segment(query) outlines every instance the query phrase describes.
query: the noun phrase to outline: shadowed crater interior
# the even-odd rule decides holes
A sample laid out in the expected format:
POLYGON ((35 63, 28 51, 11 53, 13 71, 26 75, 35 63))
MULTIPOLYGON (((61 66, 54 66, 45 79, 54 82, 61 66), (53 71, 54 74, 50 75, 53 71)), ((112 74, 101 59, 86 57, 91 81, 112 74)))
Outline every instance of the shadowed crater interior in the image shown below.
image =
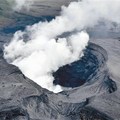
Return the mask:
POLYGON ((60 68, 54 73, 53 74, 54 78, 54 82, 52 82, 56 85, 60 85, 64 87, 73 87, 71 88, 77 87, 82 85, 88 81, 89 81, 89 77, 92 75, 93 76, 97 74, 96 71, 102 64, 106 62, 104 54, 105 53, 101 50, 103 49, 98 46, 92 43, 89 43, 88 47, 87 48, 84 52, 84 56, 79 60, 68 65, 66 65, 60 68), (102 52, 104 53, 102 54, 101 54, 102 52))

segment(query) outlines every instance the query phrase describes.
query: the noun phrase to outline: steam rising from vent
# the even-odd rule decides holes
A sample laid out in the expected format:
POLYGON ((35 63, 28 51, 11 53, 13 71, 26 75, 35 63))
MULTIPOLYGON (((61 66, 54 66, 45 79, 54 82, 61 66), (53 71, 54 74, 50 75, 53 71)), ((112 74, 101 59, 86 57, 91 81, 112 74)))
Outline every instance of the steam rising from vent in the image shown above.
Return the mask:
POLYGON ((45 88, 56 93, 62 91, 62 87, 60 86, 54 86, 53 83, 54 77, 53 79, 52 73, 56 71, 60 67, 64 65, 69 64, 80 59, 83 55, 83 51, 87 45, 87 44, 89 40, 89 36, 84 30, 88 27, 92 27, 98 23, 100 21, 106 20, 109 21, 119 23, 120 21, 120 1, 118 0, 82 0, 84 1, 73 2, 67 7, 63 6, 62 8, 61 15, 56 17, 56 18, 49 22, 45 21, 46 22, 40 22, 31 26, 27 26, 25 31, 19 31, 15 33, 13 38, 11 42, 7 45, 5 46, 4 53, 4 58, 10 63, 15 65, 19 67, 24 74, 29 78, 33 80, 40 85, 45 88), (64 35, 62 34, 68 32, 72 33, 66 37, 58 37, 62 35, 64 35))
POLYGON ((26 76, 27 76, 43 87, 55 92, 59 92, 63 89, 59 86, 54 86, 53 83, 54 78, 52 76, 52 72, 56 71, 60 67, 66 64, 72 63, 73 61, 77 60, 81 57, 83 56, 82 50, 85 49, 85 45, 86 46, 89 39, 89 36, 84 32, 77 33, 66 38, 58 38, 58 40, 57 40, 53 38, 50 39, 49 37, 42 35, 38 36, 32 40, 25 42, 21 39, 18 39, 22 33, 21 32, 17 32, 15 35, 13 40, 9 45, 5 47, 5 57, 9 63, 11 63, 19 67, 26 76))

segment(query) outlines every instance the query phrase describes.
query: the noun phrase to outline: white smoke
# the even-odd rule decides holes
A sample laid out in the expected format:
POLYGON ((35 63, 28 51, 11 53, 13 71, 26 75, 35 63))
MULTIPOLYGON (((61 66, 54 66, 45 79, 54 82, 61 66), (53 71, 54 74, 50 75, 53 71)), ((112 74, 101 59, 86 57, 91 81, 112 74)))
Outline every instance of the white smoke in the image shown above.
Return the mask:
POLYGON ((67 7, 62 7, 61 15, 56 17, 56 18, 49 22, 45 21, 46 22, 40 22, 32 26, 28 26, 24 32, 20 31, 16 32, 12 40, 9 45, 5 46, 4 52, 4 56, 6 60, 10 63, 15 65, 19 67, 24 74, 29 78, 33 80, 37 83, 43 87, 48 89, 49 90, 55 92, 59 92, 63 89, 59 86, 54 86, 53 83, 54 77, 53 79, 52 73, 56 71, 60 67, 64 65, 69 64, 79 59, 83 56, 83 51, 85 48, 89 40, 89 36, 86 32, 82 31, 83 32, 80 31, 85 29, 88 27, 92 27, 98 23, 99 21, 106 20, 119 23, 120 21, 120 1, 118 0, 85 0, 83 1, 73 2, 67 7), (71 32, 71 35, 68 36, 64 38, 57 37, 66 32, 71 32))
POLYGON ((79 59, 83 54, 82 51, 88 43, 89 37, 86 32, 77 33, 74 35, 72 35, 67 38, 59 38, 57 41, 53 38, 50 39, 49 37, 43 35, 37 36, 32 40, 28 41, 25 43, 22 39, 18 39, 18 36, 21 36, 22 33, 21 32, 17 32, 14 37, 12 42, 9 45, 5 47, 5 57, 8 61, 9 62, 19 67, 26 76, 27 76, 43 87, 55 92, 59 92, 63 89, 59 86, 54 86, 53 83, 54 78, 52 76, 52 72, 56 71, 58 68, 66 64, 68 64, 74 61, 79 59))

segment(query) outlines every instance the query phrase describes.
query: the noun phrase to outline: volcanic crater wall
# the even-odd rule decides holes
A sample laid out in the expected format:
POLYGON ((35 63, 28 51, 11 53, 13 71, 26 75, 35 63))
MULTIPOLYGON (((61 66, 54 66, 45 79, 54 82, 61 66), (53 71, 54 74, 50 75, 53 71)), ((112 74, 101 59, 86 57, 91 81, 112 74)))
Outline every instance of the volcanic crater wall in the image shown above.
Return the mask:
MULTIPOLYGON (((0 58, 0 91, 0 120, 74 120, 88 120, 93 119, 106 120, 110 120, 111 118, 100 112, 94 108, 93 108, 89 106, 90 102, 94 100, 96 96, 98 96, 103 93, 107 93, 106 92, 110 93, 114 92, 117 88, 115 82, 110 79, 109 72, 106 65, 107 58, 107 54, 105 50, 99 46, 95 45, 96 44, 89 43, 83 59, 84 65, 83 70, 88 71, 89 75, 87 77, 86 82, 82 85, 69 90, 69 89, 60 93, 55 94, 47 90, 42 88, 35 83, 24 76, 20 70, 16 67, 7 63, 3 58, 2 51, 0 53, 1 53, 0 58), (94 66, 94 71, 90 72, 89 71, 89 66, 94 66), (87 57, 91 57, 85 61, 87 57)), ((76 68, 80 61, 76 61, 75 63, 72 63, 70 67, 76 68)), ((65 65, 62 69, 64 70, 65 65)))

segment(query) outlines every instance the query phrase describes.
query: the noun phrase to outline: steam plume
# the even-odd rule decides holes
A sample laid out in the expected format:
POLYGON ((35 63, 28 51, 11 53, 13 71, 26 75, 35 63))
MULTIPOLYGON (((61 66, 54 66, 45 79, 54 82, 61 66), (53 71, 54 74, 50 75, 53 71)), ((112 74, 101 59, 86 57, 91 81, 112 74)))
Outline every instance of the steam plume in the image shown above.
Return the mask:
POLYGON ((118 0, 85 0, 83 1, 73 2, 67 7, 63 6, 62 8, 61 15, 56 17, 56 18, 49 22, 45 21, 46 22, 40 22, 31 26, 27 26, 25 31, 20 31, 16 32, 12 40, 9 44, 5 46, 4 52, 4 56, 6 60, 10 63, 15 65, 19 67, 25 75, 43 87, 49 89, 49 90, 55 92, 59 92, 63 89, 59 86, 54 86, 53 83, 54 77, 53 79, 52 73, 54 72, 60 67, 64 65, 69 64, 79 59, 83 56, 83 51, 85 48, 89 40, 89 36, 85 31, 81 31, 84 29, 84 30, 89 27, 93 27, 95 25, 100 21, 106 20, 108 21, 120 23, 120 12, 119 14, 120 7, 120 1, 118 0), (68 36, 64 38, 57 37, 67 32, 71 32, 71 35, 68 36))

